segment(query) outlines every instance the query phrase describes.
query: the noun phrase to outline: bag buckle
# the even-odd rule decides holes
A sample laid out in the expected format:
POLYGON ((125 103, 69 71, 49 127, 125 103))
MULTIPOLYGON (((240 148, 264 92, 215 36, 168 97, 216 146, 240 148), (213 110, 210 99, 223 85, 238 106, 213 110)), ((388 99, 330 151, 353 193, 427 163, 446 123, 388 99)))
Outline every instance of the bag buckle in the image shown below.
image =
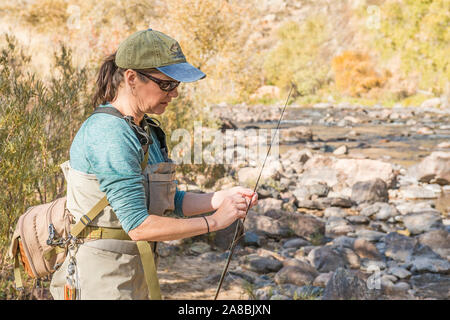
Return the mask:
POLYGON ((83 215, 80 219, 81 222, 86 226, 93 221, 86 215, 83 215))

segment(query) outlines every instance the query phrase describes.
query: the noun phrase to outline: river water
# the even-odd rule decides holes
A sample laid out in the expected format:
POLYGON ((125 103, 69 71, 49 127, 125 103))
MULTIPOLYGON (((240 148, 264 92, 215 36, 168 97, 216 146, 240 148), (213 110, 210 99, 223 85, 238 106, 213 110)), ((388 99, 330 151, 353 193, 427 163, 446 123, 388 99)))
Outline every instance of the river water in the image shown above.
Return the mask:
MULTIPOLYGON (((304 141, 288 143, 280 143, 280 153, 293 148, 298 149, 307 148, 328 153, 343 145, 348 146, 348 157, 377 159, 398 164, 407 167, 420 161, 434 151, 449 151, 449 147, 444 144, 450 142, 450 110, 426 110, 417 108, 395 109, 376 108, 372 109, 353 108, 349 109, 331 108, 322 109, 312 108, 288 108, 283 117, 280 128, 306 127, 312 130, 313 134, 312 141, 304 141)), ((272 111, 270 119, 255 121, 249 121, 238 116, 233 119, 238 128, 254 127, 263 128, 275 128, 278 122, 274 116, 279 115, 278 109, 272 111)), ((248 109, 252 112, 258 112, 253 109, 248 109)))

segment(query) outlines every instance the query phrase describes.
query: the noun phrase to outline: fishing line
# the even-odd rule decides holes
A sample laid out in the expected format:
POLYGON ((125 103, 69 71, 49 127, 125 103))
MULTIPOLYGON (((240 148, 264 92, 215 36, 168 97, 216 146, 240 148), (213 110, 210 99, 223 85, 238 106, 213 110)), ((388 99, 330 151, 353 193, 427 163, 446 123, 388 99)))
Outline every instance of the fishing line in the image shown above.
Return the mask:
MULTIPOLYGON (((229 253, 226 264, 223 270, 215 295, 214 300, 216 300, 220 291, 222 285, 230 263, 233 254, 238 242, 245 234, 244 232, 243 234, 245 220, 251 203, 251 198, 247 205, 246 214, 242 221, 239 218, 238 220, 234 236, 230 246, 229 253), (241 233, 243 233, 241 236, 237 236, 241 233)), ((293 84, 291 87, 286 101, 277 125, 275 132, 273 136, 261 169, 254 188, 252 193, 255 194, 257 188, 260 180, 261 175, 265 165, 266 161, 271 150, 272 145, 280 126, 281 121, 286 108, 293 89, 293 84)))

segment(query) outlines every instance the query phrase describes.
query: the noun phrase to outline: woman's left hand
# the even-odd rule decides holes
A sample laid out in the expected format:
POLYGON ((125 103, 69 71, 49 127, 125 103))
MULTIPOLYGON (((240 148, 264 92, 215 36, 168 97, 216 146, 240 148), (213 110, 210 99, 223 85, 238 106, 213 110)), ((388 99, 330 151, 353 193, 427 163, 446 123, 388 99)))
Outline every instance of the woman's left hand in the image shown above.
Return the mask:
POLYGON ((258 194, 252 190, 248 188, 240 187, 242 186, 238 186, 228 189, 222 190, 215 192, 211 200, 211 204, 214 210, 217 210, 220 206, 225 198, 225 197, 230 196, 236 195, 236 194, 240 195, 246 199, 247 204, 248 206, 249 201, 251 201, 250 208, 251 208, 256 205, 257 205, 258 198, 258 194))

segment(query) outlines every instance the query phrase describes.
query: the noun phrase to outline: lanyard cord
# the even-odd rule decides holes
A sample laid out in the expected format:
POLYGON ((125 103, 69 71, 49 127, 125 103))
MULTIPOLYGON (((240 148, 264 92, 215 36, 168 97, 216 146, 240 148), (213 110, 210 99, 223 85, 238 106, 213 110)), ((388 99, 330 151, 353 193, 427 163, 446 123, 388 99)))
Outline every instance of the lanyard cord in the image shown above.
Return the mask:
MULTIPOLYGON (((224 267, 215 295, 214 300, 216 300, 220 291, 222 284, 226 274, 233 254, 236 246, 238 242, 243 236, 244 225, 247 214, 250 207, 251 201, 247 204, 246 214, 242 221, 240 219, 236 220, 238 221, 233 239, 230 246, 230 250, 225 267, 224 267), (243 234, 242 235, 238 237, 239 234, 243 234)), ((276 135, 279 129, 280 123, 292 92, 293 86, 291 86, 285 105, 283 109, 276 128, 275 132, 273 136, 270 144, 265 158, 260 172, 253 191, 255 193, 260 180, 261 175, 265 164, 269 154, 271 150, 272 145, 276 135)))

